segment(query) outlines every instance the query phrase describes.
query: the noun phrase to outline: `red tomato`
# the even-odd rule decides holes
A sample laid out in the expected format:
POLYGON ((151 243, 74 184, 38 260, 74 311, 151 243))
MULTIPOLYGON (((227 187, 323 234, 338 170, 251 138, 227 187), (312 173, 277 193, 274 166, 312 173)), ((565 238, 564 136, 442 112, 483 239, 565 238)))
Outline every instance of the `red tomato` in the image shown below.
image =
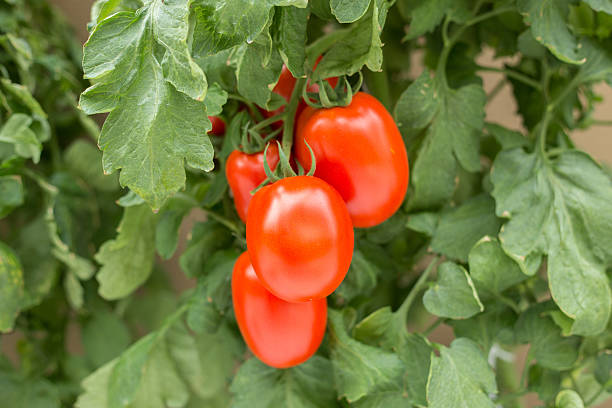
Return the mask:
MULTIPOLYGON (((289 103, 297 79, 293 77, 291 73, 285 65, 283 65, 279 79, 273 91, 275 93, 283 97, 289 103)), ((283 106, 278 109, 273 111, 269 111, 261 110, 264 117, 268 118, 283 112, 286 106, 283 106)), ((296 118, 298 118, 307 105, 303 100, 300 100, 296 113, 296 118)), ((307 92, 318 92, 318 84, 313 84, 308 86, 307 92)), ((327 80, 334 88, 338 82, 338 78, 334 77, 327 80)), ((282 122, 278 121, 272 125, 277 128, 282 126, 282 122)), ((314 67, 315 69, 322 57, 323 56, 319 56, 315 63, 314 67)))
POLYGON ((237 260, 233 270, 232 281, 232 295, 235 315, 243 337, 252 352, 263 362, 273 367, 284 368, 297 365, 307 360, 315 353, 323 338, 326 326, 327 310, 326 299, 317 299, 310 302, 300 303, 290 303, 278 298, 265 289, 254 272, 248 253, 244 252, 237 260))
POLYGON ((223 135, 225 132, 225 122, 220 117, 214 116, 208 116, 208 118, 211 122, 212 123, 212 127, 210 131, 208 133, 216 136, 223 135))
MULTIPOLYGON (((230 155, 227 160, 225 170, 229 186, 232 192, 236 209, 240 218, 246 223, 247 217, 247 211, 252 197, 251 192, 263 182, 267 177, 264 170, 264 153, 247 154, 241 151, 235 150, 230 155)), ((267 153, 268 164, 273 172, 279 161, 279 155, 277 143, 270 143, 267 153)))
POLYGON ((298 176, 283 179, 261 189, 254 196, 250 204, 246 228, 247 247, 255 270, 263 285, 276 296, 291 302, 301 302, 324 297, 333 292, 340 285, 348 270, 353 253, 354 235, 350 217, 341 196, 329 185, 320 179, 308 176, 298 176))
POLYGON ((296 131, 295 144, 295 151, 298 162, 306 169, 310 168, 310 153, 304 141, 312 148, 316 159, 316 170, 315 175, 330 184, 338 191, 345 201, 355 227, 371 227, 381 223, 390 217, 401 206, 408 187, 409 167, 405 145, 394 120, 381 103, 371 95, 360 92, 353 96, 350 106, 325 109, 314 109, 308 106, 299 119, 296 131))

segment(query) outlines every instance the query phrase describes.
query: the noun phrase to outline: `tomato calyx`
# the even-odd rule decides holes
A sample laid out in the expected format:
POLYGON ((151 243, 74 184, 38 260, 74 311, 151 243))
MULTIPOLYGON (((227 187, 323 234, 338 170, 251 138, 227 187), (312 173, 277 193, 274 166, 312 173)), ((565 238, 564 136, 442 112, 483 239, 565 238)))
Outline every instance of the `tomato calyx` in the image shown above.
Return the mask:
POLYGON ((363 82, 363 76, 360 70, 357 74, 351 77, 343 76, 339 78, 334 88, 327 80, 320 80, 316 81, 318 92, 309 92, 306 87, 303 91, 303 98, 306 103, 313 108, 317 109, 339 107, 345 107, 351 104, 353 95, 359 91, 363 82))
POLYGON ((265 173, 267 177, 252 193, 253 195, 260 189, 268 184, 273 183, 287 177, 304 176, 314 176, 316 169, 316 159, 313 151, 306 142, 306 147, 310 150, 311 166, 308 172, 296 161, 297 172, 293 167, 288 156, 284 152, 280 143, 277 140, 279 159, 279 163, 273 172, 271 169, 267 160, 267 154, 270 144, 267 144, 264 150, 264 159, 263 164, 265 173))
POLYGON ((235 150, 239 150, 248 154, 258 153, 264 150, 265 146, 274 139, 281 133, 282 129, 273 129, 269 126, 279 120, 285 114, 276 115, 254 124, 252 119, 246 111, 242 111, 237 113, 228 128, 227 133, 235 150))

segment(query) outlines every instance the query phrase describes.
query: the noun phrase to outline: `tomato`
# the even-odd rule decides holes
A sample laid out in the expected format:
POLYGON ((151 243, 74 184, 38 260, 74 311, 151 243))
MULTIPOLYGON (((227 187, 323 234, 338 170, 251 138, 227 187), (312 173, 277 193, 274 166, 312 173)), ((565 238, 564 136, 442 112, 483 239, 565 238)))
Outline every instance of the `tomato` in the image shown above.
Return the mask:
POLYGON ((223 135, 225 132, 225 122, 220 117, 216 116, 208 116, 208 118, 211 122, 212 123, 212 127, 210 131, 208 133, 216 136, 223 135))
MULTIPOLYGON (((287 67, 283 65, 279 79, 273 91, 275 93, 282 97, 289 103, 294 88, 297 80, 291 73, 287 67)), ((264 117, 268 118, 283 112, 285 108, 285 105, 273 111, 269 111, 261 110, 264 117)), ((298 118, 307 105, 303 100, 300 100, 296 113, 296 118, 298 118)), ((312 84, 308 86, 307 92, 318 92, 318 84, 312 84)), ((334 77, 326 80, 334 87, 337 85, 338 78, 334 77)), ((282 126, 282 121, 278 121, 273 124, 274 127, 278 128, 282 126)), ((322 57, 323 56, 319 56, 315 63, 314 67, 315 69, 322 57)))
POLYGON ((345 201, 355 227, 371 227, 381 223, 393 215, 403 201, 408 187, 409 167, 404 142, 392 117, 378 100, 371 95, 360 92, 353 96, 350 106, 325 109, 314 109, 308 106, 298 120, 294 147, 297 160, 306 169, 310 168, 310 153, 304 141, 312 148, 316 159, 316 170, 315 175, 330 184, 338 191, 345 201))
POLYGON ((284 368, 297 365, 305 361, 315 353, 321 342, 325 333, 327 313, 327 306, 326 299, 317 299, 310 302, 300 303, 290 303, 278 298, 265 289, 254 272, 248 253, 244 252, 238 259, 235 264, 232 277, 232 294, 235 316, 244 339, 251 351, 263 362, 273 367, 284 368))
MULTIPOLYGON (((264 170, 264 153, 247 154, 240 151, 236 150, 231 153, 226 162, 225 172, 228 183, 233 195, 235 207, 240 218, 246 223, 247 217, 247 211, 252 197, 251 192, 261 184, 267 177, 264 170)), ((276 143, 270 143, 267 153, 267 158, 270 169, 274 171, 279 160, 278 147, 276 143)))
POLYGON ((352 258, 354 238, 351 220, 343 200, 336 190, 320 179, 309 176, 297 176, 283 179, 261 189, 254 195, 249 208, 246 227, 247 247, 255 270, 263 285, 276 296, 291 302, 300 302, 325 297, 335 290, 343 280, 347 272, 352 258))

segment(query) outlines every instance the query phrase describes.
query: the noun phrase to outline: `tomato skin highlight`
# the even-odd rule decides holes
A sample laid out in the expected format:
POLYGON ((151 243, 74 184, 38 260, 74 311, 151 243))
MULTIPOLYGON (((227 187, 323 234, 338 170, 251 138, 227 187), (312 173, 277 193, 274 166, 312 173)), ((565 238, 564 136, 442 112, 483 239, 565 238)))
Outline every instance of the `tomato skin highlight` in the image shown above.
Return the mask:
POLYGON ((244 339, 250 349, 261 361, 270 366, 278 368, 285 368, 297 365, 306 361, 315 353, 321 343, 325 333, 327 316, 327 303, 325 298, 302 303, 290 303, 278 298, 265 289, 254 272, 248 253, 244 252, 235 263, 232 276, 232 296, 235 316, 244 339))
MULTIPOLYGON (((238 214, 242 221, 246 223, 249 204, 252 198, 251 192, 261 184, 266 178, 264 167, 264 153, 247 154, 238 150, 236 150, 231 153, 226 162, 225 171, 229 186, 232 192, 235 206, 238 214)), ((270 168, 273 172, 279 161, 278 145, 274 142, 269 145, 267 153, 267 160, 270 168)))
POLYGON ((254 195, 249 208, 246 229, 247 248, 255 271, 264 286, 277 297, 292 302, 302 302, 327 296, 337 288, 345 277, 352 259, 354 240, 354 234, 350 216, 340 195, 329 185, 320 179, 309 176, 296 176, 282 179, 261 189, 254 195))
POLYGON ((217 116, 208 116, 208 118, 211 122, 212 126, 211 130, 207 133, 209 134, 217 136, 223 135, 225 132, 226 126, 224 120, 217 116))
POLYGON ((310 168, 311 158, 305 140, 312 149, 316 159, 316 170, 315 175, 333 186, 341 195, 345 201, 355 227, 363 228, 378 225, 393 215, 403 202, 408 186, 409 168, 406 150, 402 137, 392 117, 376 98, 362 91, 353 96, 350 106, 325 109, 314 109, 308 106, 298 120, 294 145, 297 160, 306 169, 310 168))

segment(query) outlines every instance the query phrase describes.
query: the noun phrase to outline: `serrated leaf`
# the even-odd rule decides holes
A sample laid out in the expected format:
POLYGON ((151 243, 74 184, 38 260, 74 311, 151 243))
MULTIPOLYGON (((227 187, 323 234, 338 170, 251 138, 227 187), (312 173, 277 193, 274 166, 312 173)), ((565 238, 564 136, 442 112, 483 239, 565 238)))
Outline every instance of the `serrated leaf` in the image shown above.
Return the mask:
POLYGON ((514 326, 517 319, 516 314, 509 308, 502 304, 495 303, 486 305, 485 311, 469 319, 449 321, 449 324, 453 327, 455 336, 468 338, 477 343, 486 351, 490 350, 494 343, 499 342, 503 344, 513 344, 514 326))
POLYGON ((202 71, 191 58, 187 45, 189 0, 160 1, 154 0, 135 12, 128 11, 116 13, 98 24, 85 46, 83 68, 87 78, 96 82, 81 95, 80 105, 87 114, 110 112, 100 133, 99 145, 104 152, 103 167, 107 174, 121 168, 120 182, 144 198, 153 208, 158 209, 168 197, 185 185, 184 164, 207 171, 212 169, 213 151, 207 132, 211 126, 205 112, 206 79, 202 71), (161 47, 164 53, 160 62, 152 51, 156 47, 161 47))
POLYGON ((341 313, 329 309, 329 326, 331 358, 336 386, 340 397, 344 397, 350 402, 354 402, 367 395, 387 391, 401 392, 404 367, 400 359, 396 354, 374 347, 363 344, 351 338, 346 331, 341 313))
POLYGON ((15 208, 23 204, 24 200, 24 193, 23 184, 20 176, 0 176, 0 219, 7 215, 15 208))
POLYGON ((457 264, 450 262, 445 262, 438 267, 438 277, 436 283, 429 289, 425 293, 423 297, 423 303, 426 309, 431 313, 441 317, 446 317, 454 319, 465 319, 483 311, 484 307, 481 302, 475 287, 467 271, 457 264))
POLYGON ((531 347, 529 353, 543 367, 555 370, 565 370, 570 368, 578 358, 578 345, 581 340, 577 337, 562 337, 560 328, 544 313, 555 308, 549 303, 544 303, 532 307, 525 312, 521 314, 515 328, 516 340, 521 343, 529 343, 531 347))
POLYGON ((18 258, 14 251, 4 243, 0 242, 0 332, 7 332, 13 329, 15 320, 22 306, 24 298, 24 283, 23 270, 18 258))
POLYGON ((572 390, 562 390, 557 396, 555 400, 555 408, 584 408, 584 404, 580 396, 576 391, 572 390))
POLYGON ((339 23, 351 23, 356 21, 364 15, 368 9, 371 0, 331 0, 330 3, 331 12, 336 18, 339 23))
POLYGON ((27 115, 19 113, 15 113, 9 117, 8 121, 0 128, 0 143, 7 143, 11 145, 15 151, 15 153, 21 157, 27 158, 31 158, 34 163, 38 163, 42 149, 42 145, 37 138, 35 133, 29 128, 32 123, 32 118, 27 115))
POLYGON ((395 116, 405 137, 412 137, 415 130, 424 128, 429 123, 429 127, 420 148, 411 172, 411 187, 413 191, 408 202, 411 209, 417 209, 442 205, 451 197, 455 189, 457 171, 459 165, 471 173, 480 170, 479 146, 482 128, 484 124, 484 107, 487 99, 482 86, 471 84, 452 91, 435 78, 430 78, 426 70, 421 76, 402 93, 395 110, 395 116))
POLYGON ((457 0, 418 0, 412 2, 411 19, 408 33, 406 39, 413 39, 432 31, 441 23, 446 14, 451 18, 451 21, 464 22, 471 16, 470 3, 465 1, 457 0))
POLYGON ((293 76, 297 78, 305 76, 306 45, 307 39, 307 26, 310 15, 310 8, 283 7, 276 11, 276 18, 278 22, 276 28, 275 41, 277 42, 279 51, 283 61, 293 76))
POLYGON ((99 290, 100 295, 106 299, 117 299, 127 296, 140 286, 149 276, 153 267, 155 247, 155 216, 147 205, 126 208, 115 239, 105 242, 94 257, 102 266, 96 277, 100 285, 99 290))
POLYGON ((511 287, 527 279, 527 275, 522 272, 518 264, 505 253, 496 239, 485 237, 476 244, 471 250, 469 254, 469 258, 470 274, 478 287, 482 287, 494 293, 498 294, 511 287))
POLYGON ((309 408, 331 408, 337 406, 336 395, 334 388, 331 363, 325 358, 318 356, 313 356, 303 364, 283 370, 275 369, 264 364, 255 358, 248 359, 240 368, 234 379, 231 389, 234 395, 233 408, 263 408, 282 407, 309 408))
POLYGON ((221 87, 217 82, 208 87, 207 93, 204 102, 206 106, 206 112, 208 116, 219 115, 222 111, 223 107, 227 101, 228 97, 228 93, 223 89, 221 87))
POLYGON ((371 0, 369 9, 360 19, 349 27, 347 33, 327 51, 317 66, 312 79, 316 80, 344 75, 352 75, 361 69, 365 65, 372 71, 380 71, 382 67, 382 43, 380 37, 390 5, 387 0, 371 0))
POLYGON ((542 254, 548 254, 548 276, 552 297, 566 315, 575 320, 571 334, 596 334, 603 330, 609 319, 612 305, 609 282, 604 272, 605 265, 612 260, 612 200, 612 181, 588 155, 577 151, 568 151, 549 162, 544 162, 535 154, 527 154, 519 148, 499 153, 495 161, 491 177, 498 216, 511 219, 502 227, 499 237, 504 250, 526 271, 529 260, 542 254))
POLYGON ((524 17, 526 23, 531 25, 530 31, 535 39, 544 45, 558 58, 565 62, 572 64, 582 64, 585 60, 579 56, 578 49, 578 44, 576 39, 570 31, 567 22, 567 17, 571 0, 518 0, 517 5, 519 11, 524 17))
POLYGON ((282 69, 282 60, 276 48, 272 48, 272 41, 269 32, 264 32, 251 43, 240 46, 237 50, 235 55, 237 86, 241 95, 254 102, 263 108, 270 109, 273 96, 272 90, 278 81, 280 73, 282 69))
POLYGON ((494 404, 487 395, 498 392, 494 374, 481 351, 472 341, 464 338, 459 338, 453 341, 450 348, 441 346, 439 357, 432 356, 431 370, 427 386, 427 398, 430 408, 466 407, 475 408, 495 408, 494 404))
POLYGON ((450 258, 466 262, 470 251, 474 244, 483 237, 489 235, 496 236, 502 222, 495 216, 495 201, 487 194, 481 194, 471 198, 461 205, 447 212, 442 213, 431 242, 431 246, 433 250, 450 258), (460 235, 461 239, 457 239, 460 235))

